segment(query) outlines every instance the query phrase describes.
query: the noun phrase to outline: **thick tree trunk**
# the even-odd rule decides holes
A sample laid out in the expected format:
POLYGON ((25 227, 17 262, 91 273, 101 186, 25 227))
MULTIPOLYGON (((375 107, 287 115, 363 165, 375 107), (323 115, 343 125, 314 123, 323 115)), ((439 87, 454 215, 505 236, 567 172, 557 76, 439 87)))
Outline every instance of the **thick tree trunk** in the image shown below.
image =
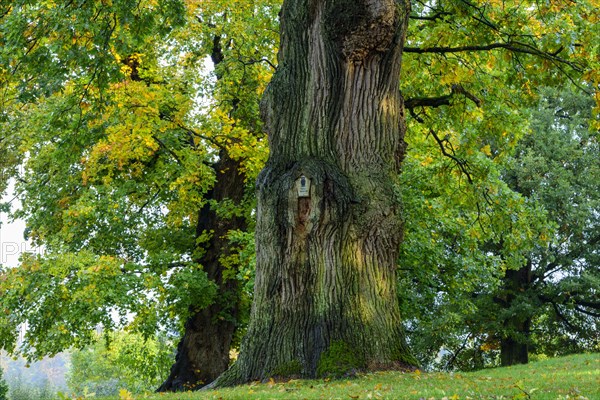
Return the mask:
POLYGON ((286 0, 281 13, 282 34, 279 67, 263 99, 262 110, 270 142, 270 159, 257 181, 258 201, 256 234, 257 264, 254 300, 249 327, 237 362, 211 386, 229 385, 273 377, 310 377, 350 373, 357 370, 402 368, 416 364, 405 343, 396 293, 396 267, 402 227, 394 184, 405 149, 403 104, 399 91, 401 56, 410 4, 388 0, 286 0))
MULTIPOLYGON (((237 229, 246 229, 246 220, 242 217, 234 217, 227 219, 219 218, 208 204, 200 211, 197 229, 197 235, 212 231, 210 240, 198 262, 202 265, 208 276, 218 287, 215 303, 191 316, 186 323, 184 335, 178 346, 176 360, 172 367, 170 375, 157 391, 179 391, 195 389, 213 381, 228 368, 230 361, 230 347, 236 327, 240 304, 240 289, 236 279, 227 279, 223 276, 224 268, 221 264, 219 258, 229 253, 229 243, 226 236, 229 231, 237 229)), ((240 171, 239 162, 229 158, 223 151, 216 166, 216 184, 207 197, 218 202, 228 198, 238 205, 243 200, 245 184, 243 175, 240 171)))
POLYGON ((504 279, 504 290, 506 294, 506 299, 503 303, 506 308, 512 308, 517 309, 511 313, 512 317, 504 321, 505 332, 500 340, 501 346, 501 366, 507 366, 528 363, 528 356, 529 348, 528 343, 531 326, 531 316, 522 312, 517 312, 520 304, 516 304, 519 298, 519 294, 525 293, 529 288, 531 281, 531 263, 529 262, 519 270, 507 270, 504 279))
POLYGON ((511 337, 501 338, 501 366, 509 366, 519 364, 528 364, 528 344, 516 340, 511 337))

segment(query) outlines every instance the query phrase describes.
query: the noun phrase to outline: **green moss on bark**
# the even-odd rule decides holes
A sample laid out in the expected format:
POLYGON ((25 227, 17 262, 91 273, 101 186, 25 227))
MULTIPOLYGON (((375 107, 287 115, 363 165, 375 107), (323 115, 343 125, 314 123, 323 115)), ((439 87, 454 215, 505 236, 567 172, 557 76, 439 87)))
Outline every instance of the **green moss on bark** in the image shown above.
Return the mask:
POLYGON ((352 347, 344 341, 339 340, 331 343, 329 347, 321 356, 317 366, 317 377, 341 377, 365 369, 366 365, 364 359, 354 351, 352 347))

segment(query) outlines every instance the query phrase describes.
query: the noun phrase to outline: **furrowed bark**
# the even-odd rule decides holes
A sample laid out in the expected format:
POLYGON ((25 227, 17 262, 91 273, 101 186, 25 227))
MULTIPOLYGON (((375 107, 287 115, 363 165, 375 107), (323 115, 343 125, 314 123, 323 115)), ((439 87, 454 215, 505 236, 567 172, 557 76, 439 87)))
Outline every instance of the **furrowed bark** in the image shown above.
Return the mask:
POLYGON ((359 370, 392 369, 414 366, 416 362, 407 348, 398 307, 396 288, 396 266, 402 231, 399 206, 393 188, 404 153, 404 114, 399 82, 402 49, 409 12, 409 3, 390 0, 289 0, 284 3, 281 14, 281 40, 278 69, 263 99, 261 108, 270 142, 270 159, 257 180, 258 203, 256 236, 257 264, 254 300, 249 327, 237 363, 210 386, 222 386, 275 377, 310 377, 343 374, 359 370), (303 179, 309 184, 308 194, 299 194, 298 187, 303 179))

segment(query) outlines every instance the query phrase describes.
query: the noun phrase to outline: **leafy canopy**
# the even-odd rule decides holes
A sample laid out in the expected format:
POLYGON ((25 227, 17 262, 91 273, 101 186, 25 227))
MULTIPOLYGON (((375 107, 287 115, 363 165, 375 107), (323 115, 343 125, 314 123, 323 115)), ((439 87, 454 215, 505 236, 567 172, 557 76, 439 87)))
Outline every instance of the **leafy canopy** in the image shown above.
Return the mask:
MULTIPOLYGON (((251 195, 241 204, 212 200, 209 195, 215 180, 217 162, 223 150, 240 162, 250 188, 267 154, 258 116, 258 98, 270 76, 275 37, 275 3, 261 2, 244 8, 221 2, 196 2, 152 1, 131 3, 126 1, 85 3, 26 2, 6 9, 0 21, 2 39, 23 51, 2 52, 2 65, 11 71, 5 89, 28 95, 8 99, 4 104, 12 134, 2 142, 13 145, 23 173, 5 169, 17 178, 17 194, 24 206, 13 215, 27 220, 27 236, 46 250, 43 255, 24 257, 19 268, 3 270, 0 288, 5 318, 0 321, 0 346, 35 358, 58 352, 73 345, 80 347, 95 340, 94 330, 100 324, 106 333, 127 326, 148 336, 161 326, 180 330, 188 316, 212 303, 217 287, 198 263, 212 232, 197 232, 200 211, 207 203, 222 216, 239 215, 249 218, 253 203, 251 195), (26 341, 17 349, 16 326, 28 322, 26 341), (207 72, 208 56, 221 55, 213 72, 207 72), (71 33, 45 36, 41 25, 71 33), (25 48, 28 34, 33 38, 30 49, 25 48), (256 60, 256 51, 266 55, 256 60)), ((221 261, 229 270, 227 279, 251 280, 250 233, 232 230, 227 238, 239 252, 221 261)))

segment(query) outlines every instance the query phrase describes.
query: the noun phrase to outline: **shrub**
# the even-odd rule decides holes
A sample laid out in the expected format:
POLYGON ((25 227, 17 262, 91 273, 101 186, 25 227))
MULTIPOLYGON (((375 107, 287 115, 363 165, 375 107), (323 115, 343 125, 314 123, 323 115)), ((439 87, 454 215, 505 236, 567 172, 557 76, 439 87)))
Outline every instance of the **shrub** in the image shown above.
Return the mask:
POLYGON ((7 400, 8 387, 4 379, 3 378, 3 371, 1 367, 0 369, 0 400, 7 400))

